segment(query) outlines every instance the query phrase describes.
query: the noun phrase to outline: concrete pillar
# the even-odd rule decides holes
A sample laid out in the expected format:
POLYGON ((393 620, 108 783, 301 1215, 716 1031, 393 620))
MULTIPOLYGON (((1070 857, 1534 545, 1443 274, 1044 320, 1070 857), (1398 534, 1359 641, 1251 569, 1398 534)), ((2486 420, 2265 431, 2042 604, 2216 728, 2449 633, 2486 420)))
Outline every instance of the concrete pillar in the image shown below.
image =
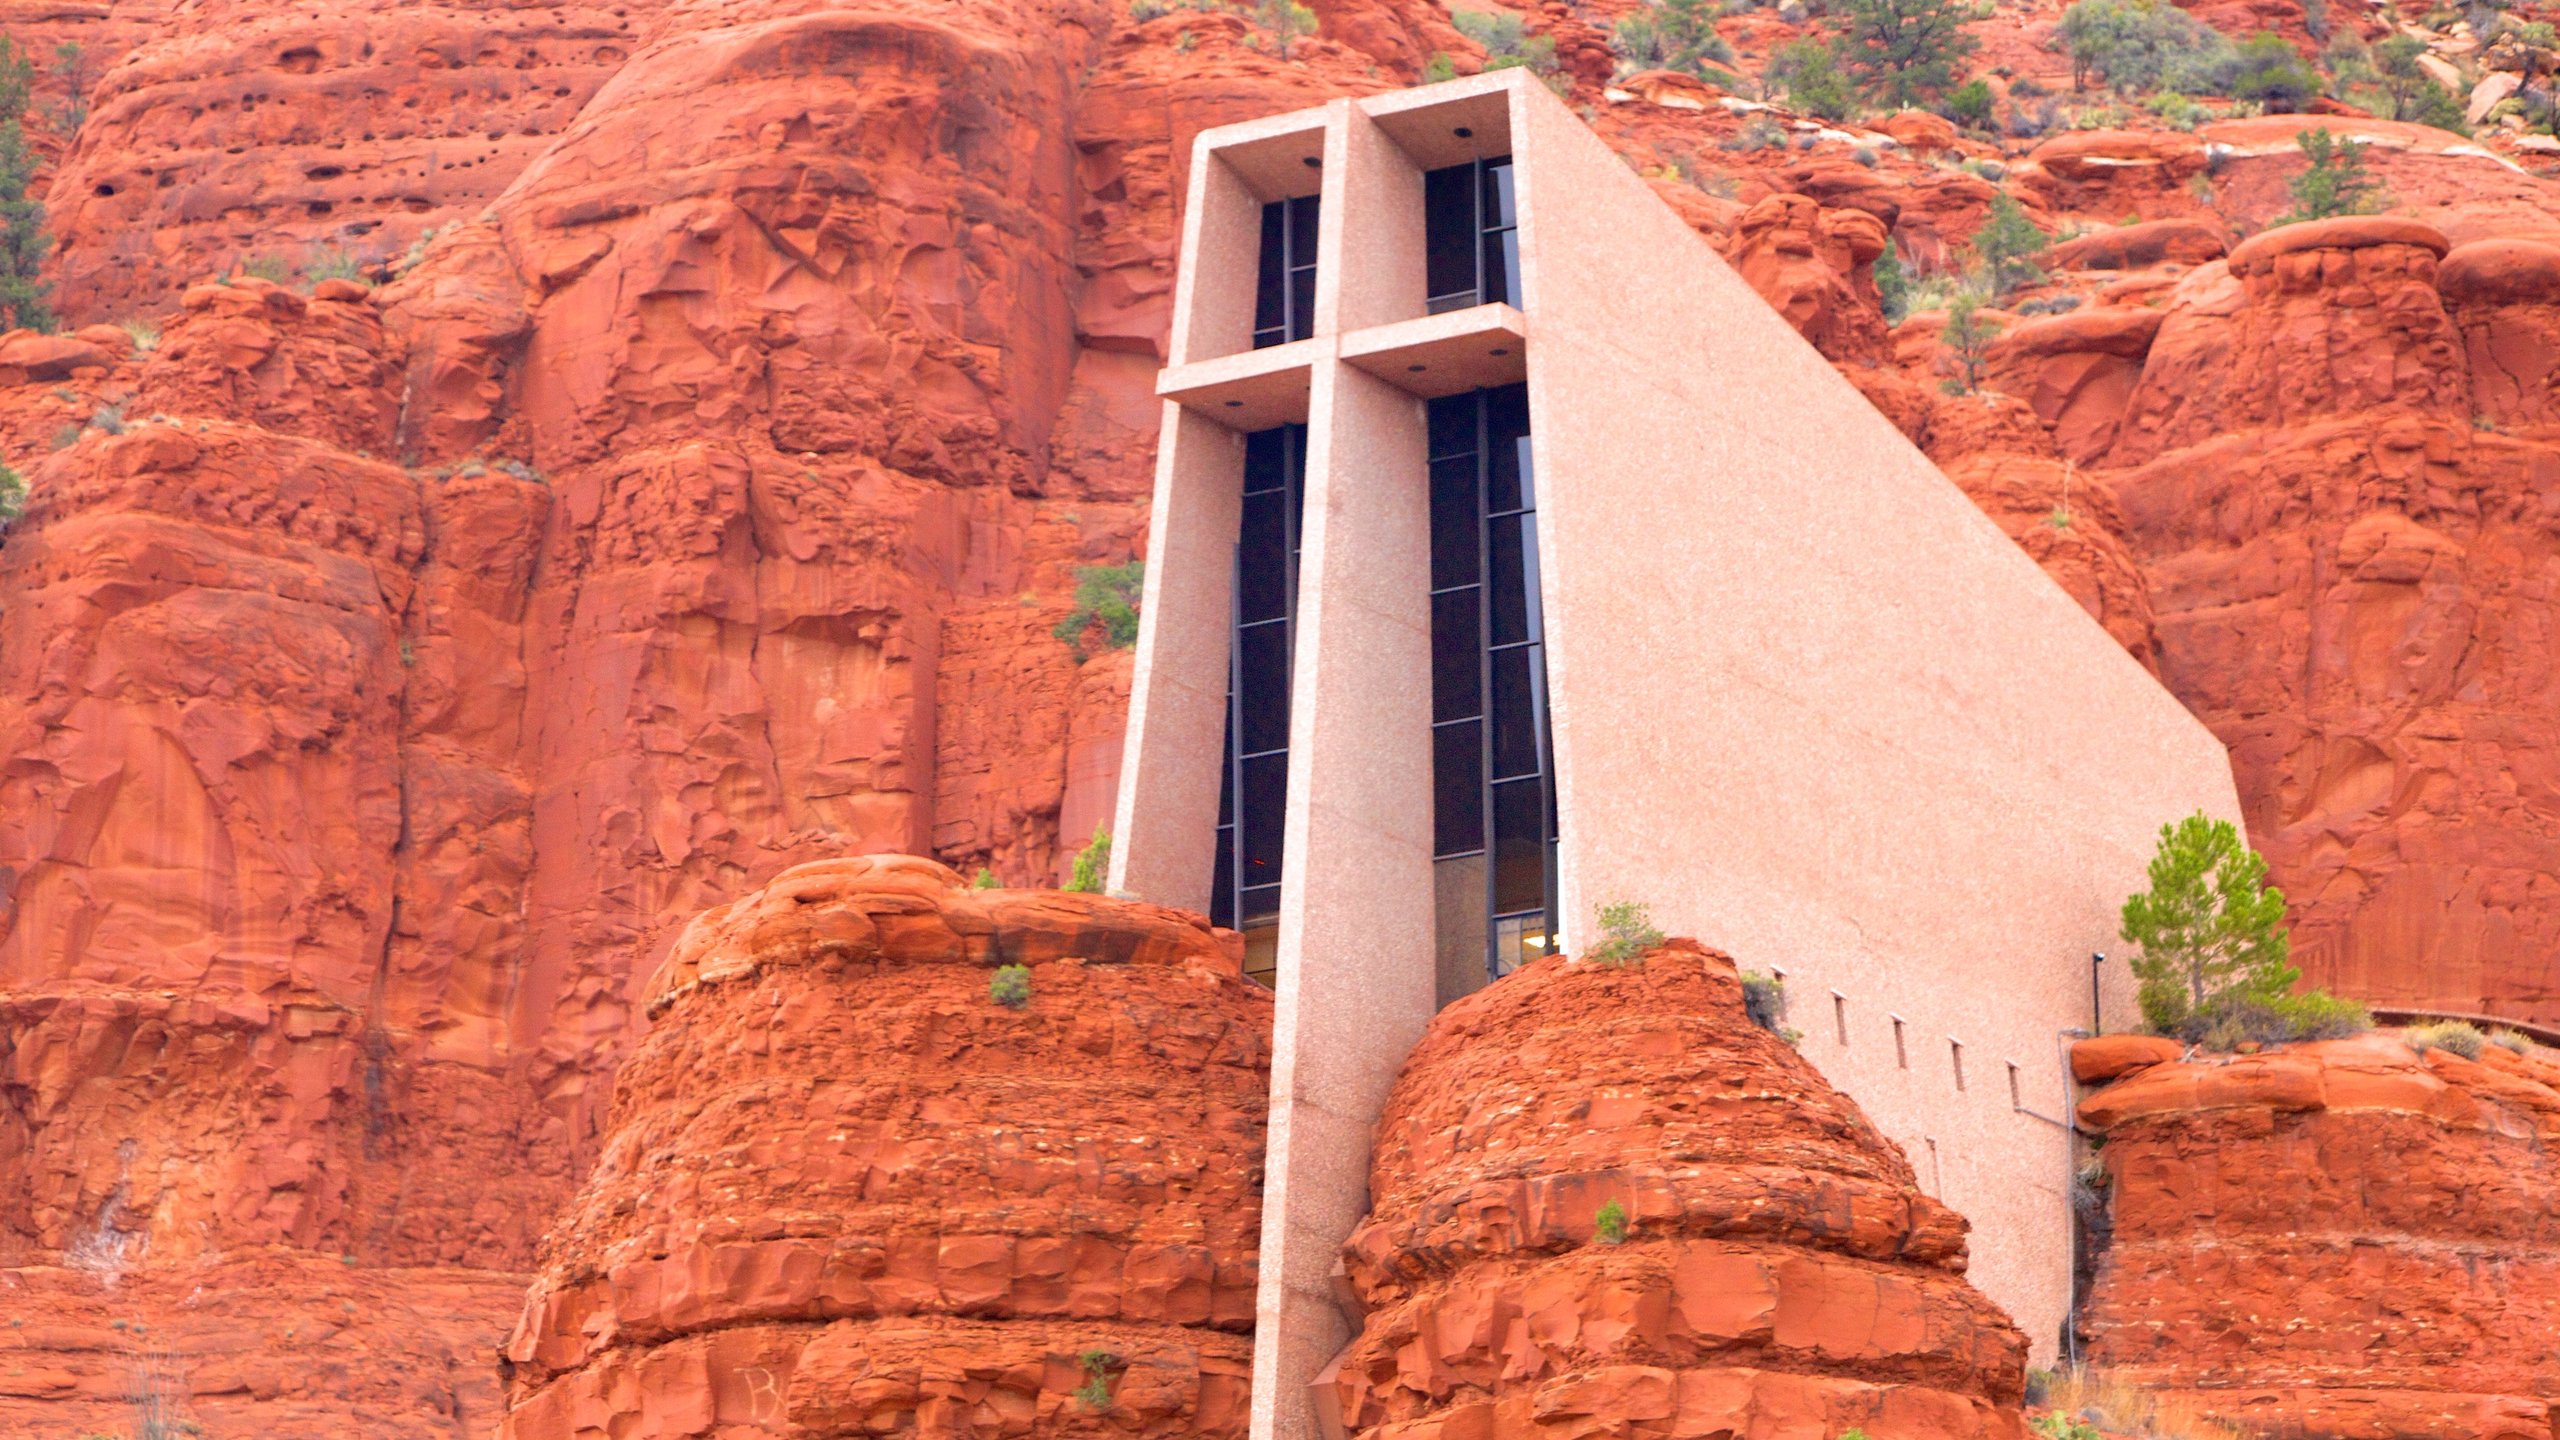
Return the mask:
POLYGON ((1372 1127, 1400 1066, 1434 1011, 1428 509, 1424 404, 1412 396, 1336 360, 1323 360, 1313 378, 1280 927, 1273 1080, 1254 1367, 1253 1440, 1308 1440, 1316 1433, 1307 1386, 1352 1334, 1330 1278, 1341 1245, 1365 1212, 1372 1127))
POLYGON ((1210 907, 1230 659, 1234 553, 1239 531, 1245 441, 1235 431, 1167 402, 1157 471, 1123 774, 1112 829, 1111 889, 1206 912, 1210 907))

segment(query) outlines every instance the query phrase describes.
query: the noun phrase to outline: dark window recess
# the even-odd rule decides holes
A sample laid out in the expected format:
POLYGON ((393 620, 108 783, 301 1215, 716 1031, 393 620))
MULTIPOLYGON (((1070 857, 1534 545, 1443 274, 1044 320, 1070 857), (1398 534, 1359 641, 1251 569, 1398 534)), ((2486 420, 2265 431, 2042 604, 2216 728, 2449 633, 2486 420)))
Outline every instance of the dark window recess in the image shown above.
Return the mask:
POLYGON ((1507 155, 1437 170, 1425 174, 1427 309, 1432 314, 1488 303, 1519 303, 1517 279, 1519 271, 1513 165, 1507 155))
POLYGON ((1263 208, 1253 341, 1256 350, 1312 336, 1319 209, 1319 197, 1309 196, 1267 203, 1263 208))
POLYGON ((1557 820, 1545 676, 1532 469, 1525 387, 1514 385, 1429 402, 1435 822, 1436 857, 1487 856, 1488 971, 1497 977, 1551 949, 1557 877, 1557 820))
POLYGON ((1306 427, 1291 425, 1247 435, 1240 539, 1236 550, 1231 671, 1212 905, 1213 923, 1242 930, 1273 924, 1278 915, 1286 786, 1290 694, 1303 488, 1306 427))

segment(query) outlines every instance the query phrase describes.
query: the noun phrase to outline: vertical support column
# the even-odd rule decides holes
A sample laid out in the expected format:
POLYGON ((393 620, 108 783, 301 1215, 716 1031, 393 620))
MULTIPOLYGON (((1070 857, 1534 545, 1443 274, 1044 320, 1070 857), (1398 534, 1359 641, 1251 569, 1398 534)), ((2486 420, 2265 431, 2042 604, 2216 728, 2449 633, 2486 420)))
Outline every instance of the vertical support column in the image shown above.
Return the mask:
POLYGON ((1114 823, 1109 887, 1155 902, 1206 911, 1210 904, 1230 656, 1234 548, 1238 538, 1244 449, 1243 436, 1167 402, 1158 463, 1130 709, 1114 823))
POLYGON ((1421 401, 1330 358, 1314 369, 1292 718, 1270 1124, 1257 1302, 1252 1433, 1255 1440, 1310 1440, 1317 1432, 1308 1386, 1352 1334, 1330 1279, 1342 1243, 1367 1210, 1371 1131, 1394 1079, 1434 1010, 1428 509, 1425 418, 1421 401))

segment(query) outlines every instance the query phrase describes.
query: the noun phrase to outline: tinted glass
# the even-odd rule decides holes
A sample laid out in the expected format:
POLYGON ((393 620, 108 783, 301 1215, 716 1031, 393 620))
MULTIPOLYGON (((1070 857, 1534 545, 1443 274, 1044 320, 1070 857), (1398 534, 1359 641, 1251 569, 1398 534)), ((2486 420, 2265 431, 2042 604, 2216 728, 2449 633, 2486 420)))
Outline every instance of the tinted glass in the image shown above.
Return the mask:
POLYGON ((1480 588, 1470 586, 1435 595, 1432 600, 1432 626, 1433 718, 1435 722, 1469 718, 1483 713, 1481 655, 1478 639, 1480 588))
POLYGON ((1483 795, 1480 722, 1468 722, 1435 729, 1435 853, 1441 856, 1470 853, 1483 848, 1483 795))
POLYGON ((1484 162, 1482 173, 1482 226, 1488 230, 1516 225, 1517 221, 1513 163, 1509 158, 1484 162))
POLYGON ((1311 195, 1288 201, 1291 262, 1294 267, 1311 267, 1316 263, 1320 209, 1320 197, 1311 195))
POLYGON ((1279 491, 1244 496, 1238 559, 1238 620, 1250 623, 1284 616, 1289 600, 1286 523, 1286 497, 1279 491))
POLYGON ((1484 392, 1485 430, 1487 454, 1488 513, 1498 514, 1534 506, 1534 487, 1531 482, 1526 459, 1529 430, 1525 385, 1514 385, 1484 392))
POLYGON ((1539 734, 1543 705, 1540 646, 1531 645, 1493 652, 1489 662, 1492 681, 1492 777, 1498 780, 1537 775, 1541 768, 1539 734))
POLYGON ((1537 571, 1534 516, 1525 514, 1498 518, 1488 521, 1490 643, 1507 646, 1538 638, 1537 571))
POLYGON ((1497 914, 1542 908, 1545 903, 1547 849, 1542 782, 1534 777, 1492 786, 1492 912, 1497 914))
POLYGON ((1276 201, 1263 207, 1256 296, 1255 326, 1257 347, 1268 342, 1263 337, 1264 333, 1278 330, 1285 322, 1284 297, 1287 274, 1283 206, 1276 201))
POLYGON ((1311 268, 1300 268, 1290 274, 1290 318, 1287 338, 1294 340, 1308 338, 1312 333, 1312 321, 1315 279, 1315 271, 1311 268))
POLYGON ((1434 459, 1475 454, 1478 447, 1478 406, 1475 394, 1465 394, 1428 401, 1429 455, 1434 459))
POLYGON ((1283 427, 1247 434, 1244 490, 1248 493, 1282 488, 1286 484, 1291 427, 1283 427))
POLYGON ((1233 928, 1235 924, 1235 901, 1233 883, 1233 832, 1223 827, 1218 831, 1214 867, 1211 914, 1212 924, 1233 928))
POLYGON ((1244 686, 1238 704, 1243 754, 1280 749, 1288 743, 1290 685, 1289 625, 1283 621, 1248 627, 1239 632, 1239 667, 1244 686))
POLYGON ((1475 302, 1477 228, 1473 190, 1473 167, 1462 165, 1425 174, 1426 284, 1433 311, 1462 308, 1475 302))
POLYGON ((1434 590, 1475 583, 1480 567, 1479 501, 1477 467, 1474 459, 1462 457, 1431 464, 1431 585, 1434 590))
POLYGON ((1241 767, 1244 814, 1241 837, 1241 882, 1248 887, 1278 883, 1281 875, 1281 851, 1286 792, 1287 756, 1273 755, 1243 761, 1241 767))
POLYGON ((1242 913, 1239 928, 1268 923, 1277 919, 1281 887, 1276 883, 1244 890, 1240 897, 1242 913))

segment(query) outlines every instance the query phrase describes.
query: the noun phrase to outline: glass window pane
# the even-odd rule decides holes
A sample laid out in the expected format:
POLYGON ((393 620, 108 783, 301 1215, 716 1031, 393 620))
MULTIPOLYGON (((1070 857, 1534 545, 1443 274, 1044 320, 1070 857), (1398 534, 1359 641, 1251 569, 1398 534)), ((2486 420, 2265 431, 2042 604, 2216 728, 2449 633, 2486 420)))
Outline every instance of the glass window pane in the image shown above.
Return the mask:
POLYGON ((1492 822, 1493 912, 1499 914, 1545 907, 1548 847, 1544 833, 1546 826, 1542 780, 1526 779, 1492 786, 1492 822))
POLYGON ((1216 848, 1211 906, 1211 920, 1214 925, 1234 928, 1236 909, 1233 879, 1233 832, 1223 825, 1216 831, 1216 848))
POLYGON ((1434 590, 1475 583, 1479 579, 1481 542, 1477 463, 1471 456, 1433 462, 1430 467, 1431 503, 1431 585, 1434 590))
POLYGON ((1278 883, 1243 890, 1240 899, 1243 926, 1250 927, 1267 924, 1277 919, 1281 891, 1278 883))
POLYGON ((1320 196, 1310 195, 1288 201, 1290 261, 1293 267, 1311 267, 1316 263, 1320 209, 1320 196))
POLYGON ((1523 514, 1498 518, 1488 522, 1491 641, 1494 645, 1514 644, 1543 638, 1539 624, 1538 579, 1534 515, 1523 514))
POLYGON ((1283 302, 1287 268, 1284 250, 1281 206, 1277 202, 1263 206, 1254 327, 1257 333, 1283 327, 1285 320, 1283 302))
POLYGON ((1289 601, 1287 538, 1285 528, 1285 496, 1277 491, 1245 496, 1238 553, 1238 619, 1242 624, 1271 619, 1286 615, 1289 601))
POLYGON ((1478 448, 1478 402, 1474 392, 1431 400, 1428 404, 1429 456, 1434 459, 1475 454, 1478 448))
POLYGON ((1483 714, 1479 607, 1481 591, 1476 587, 1467 587, 1434 595, 1431 638, 1433 686, 1433 718, 1435 722, 1468 718, 1483 714))
POLYGON ((1220 797, 1217 823, 1221 828, 1231 826, 1234 821, 1234 761, 1236 754, 1231 690, 1228 720, 1224 728, 1225 736, 1222 751, 1220 797))
POLYGON ((1286 444, 1291 427, 1283 427, 1251 433, 1245 437, 1246 452, 1243 489, 1246 494, 1281 488, 1285 481, 1286 444))
POLYGON ((1239 631, 1239 666, 1243 685, 1239 707, 1243 754, 1284 748, 1288 742, 1290 699, 1290 624, 1275 621, 1239 631))
POLYGON ((1478 229, 1475 214, 1472 166, 1463 165, 1426 173, 1424 178, 1426 219, 1426 292, 1433 298, 1456 296, 1446 304, 1434 303, 1434 312, 1474 304, 1476 285, 1475 252, 1478 229))
POLYGON ((1541 728, 1544 717, 1541 646, 1522 646, 1493 652, 1491 662, 1492 777, 1498 780, 1537 774, 1542 768, 1541 728))
POLYGON ((1488 467, 1488 513, 1496 514, 1534 506, 1534 490, 1527 473, 1525 439, 1529 432, 1526 385, 1512 385, 1482 392, 1485 415, 1485 439, 1488 467))
POLYGON ((1545 913, 1541 912, 1495 922, 1492 935, 1491 958, 1492 969, 1497 976, 1507 974, 1523 965, 1545 958, 1550 952, 1551 938, 1545 913))
POLYGON ((1239 880, 1244 887, 1278 884, 1281 874, 1281 855, 1286 796, 1287 756, 1273 755, 1242 761, 1241 866, 1239 880))
POLYGON ((1482 171, 1483 227, 1488 230, 1516 225, 1517 219, 1513 164, 1508 157, 1484 162, 1482 171))
POLYGON ((1483 303, 1507 303, 1516 306, 1522 303, 1517 286, 1518 272, 1518 247, 1516 230, 1505 230, 1486 233, 1483 239, 1483 279, 1480 291, 1483 303))
POLYGON ((1315 279, 1315 271, 1311 267, 1293 271, 1290 276, 1290 301, 1289 338, 1295 340, 1307 338, 1313 334, 1313 314, 1315 279))
POLYGON ((1480 723, 1471 722, 1439 728, 1434 732, 1435 854, 1443 856, 1477 851, 1483 847, 1483 798, 1480 723))

